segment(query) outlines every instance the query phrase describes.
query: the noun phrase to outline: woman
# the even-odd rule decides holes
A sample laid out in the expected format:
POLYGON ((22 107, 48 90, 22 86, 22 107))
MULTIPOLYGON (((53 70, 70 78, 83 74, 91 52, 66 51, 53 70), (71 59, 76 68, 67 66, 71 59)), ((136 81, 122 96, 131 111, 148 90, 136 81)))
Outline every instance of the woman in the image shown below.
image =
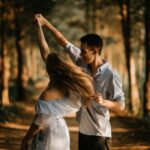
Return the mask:
POLYGON ((21 146, 21 150, 26 150, 29 141, 33 138, 32 143, 32 150, 69 150, 70 148, 69 132, 65 121, 63 117, 69 113, 75 112, 79 110, 80 106, 87 106, 90 101, 91 97, 94 93, 93 85, 91 77, 86 74, 82 69, 74 64, 68 55, 62 52, 53 52, 49 54, 45 51, 49 50, 48 46, 46 41, 41 27, 41 23, 38 19, 38 16, 35 16, 36 25, 38 36, 39 44, 42 57, 46 64, 46 70, 48 74, 50 80, 48 85, 46 89, 42 93, 39 98, 35 107, 36 115, 27 133, 22 142, 21 146))

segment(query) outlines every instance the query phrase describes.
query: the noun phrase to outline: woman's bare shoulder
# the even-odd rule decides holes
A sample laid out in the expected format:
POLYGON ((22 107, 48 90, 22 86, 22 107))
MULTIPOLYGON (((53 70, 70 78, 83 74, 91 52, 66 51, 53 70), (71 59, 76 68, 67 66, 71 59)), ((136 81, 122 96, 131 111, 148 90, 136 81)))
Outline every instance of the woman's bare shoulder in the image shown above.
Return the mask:
POLYGON ((40 97, 41 100, 45 101, 56 100, 64 98, 64 96, 63 92, 57 89, 45 89, 42 93, 40 97))

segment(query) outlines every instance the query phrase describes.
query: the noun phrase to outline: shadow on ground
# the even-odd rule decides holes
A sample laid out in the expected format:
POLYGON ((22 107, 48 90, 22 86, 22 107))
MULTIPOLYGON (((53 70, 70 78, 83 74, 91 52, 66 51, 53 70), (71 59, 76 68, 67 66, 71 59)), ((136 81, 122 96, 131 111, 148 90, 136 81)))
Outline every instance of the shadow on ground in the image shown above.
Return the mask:
MULTIPOLYGON (((112 130, 112 134, 113 138, 112 139, 111 150, 150 150, 150 118, 142 119, 143 118, 124 117, 112 116, 111 118, 112 130)), ((21 140, 25 134, 33 118, 34 114, 34 105, 36 101, 35 100, 33 101, 29 101, 23 104, 23 109, 22 107, 15 113, 10 117, 6 116, 9 114, 10 109, 5 116, 1 116, 0 129, 0 150, 19 150, 21 140)), ((70 132, 71 144, 71 150, 77 150, 78 132, 78 127, 79 125, 77 121, 75 120, 74 115, 69 116, 65 117, 70 132)))

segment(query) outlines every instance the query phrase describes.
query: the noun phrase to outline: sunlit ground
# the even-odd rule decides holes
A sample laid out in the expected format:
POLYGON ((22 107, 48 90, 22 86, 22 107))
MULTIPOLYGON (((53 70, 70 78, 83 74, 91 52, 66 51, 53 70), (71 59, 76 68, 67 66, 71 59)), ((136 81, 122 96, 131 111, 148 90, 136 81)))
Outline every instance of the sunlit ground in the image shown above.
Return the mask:
MULTIPOLYGON (((111 118, 112 128, 113 134, 112 132, 113 137, 111 146, 111 150, 150 150, 150 130, 149 123, 145 121, 144 123, 143 120, 137 119, 130 117, 118 117, 114 115, 111 118)), ((34 115, 34 105, 36 101, 35 100, 29 101, 28 99, 27 103, 23 103, 24 109, 21 110, 19 114, 8 119, 10 120, 4 123, 0 123, 0 150, 19 150, 21 140, 25 134, 31 122, 34 115)), ((67 122, 70 133, 71 143, 71 150, 77 150, 78 132, 78 122, 74 119, 75 114, 71 114, 65 117, 65 118, 67 122)))

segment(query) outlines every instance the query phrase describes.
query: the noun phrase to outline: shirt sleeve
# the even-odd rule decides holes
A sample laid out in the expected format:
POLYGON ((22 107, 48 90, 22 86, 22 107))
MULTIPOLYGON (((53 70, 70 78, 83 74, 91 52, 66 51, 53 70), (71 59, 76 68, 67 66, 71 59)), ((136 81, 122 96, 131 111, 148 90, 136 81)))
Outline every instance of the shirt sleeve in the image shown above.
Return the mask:
POLYGON ((109 91, 110 95, 109 99, 111 100, 115 100, 122 104, 124 107, 125 105, 125 100, 124 93, 122 89, 122 86, 119 74, 118 74, 115 72, 112 77, 109 91))
POLYGON ((80 108, 79 111, 76 112, 76 116, 75 117, 76 119, 80 124, 81 120, 82 112, 82 108, 80 108))
POLYGON ((68 43, 66 46, 65 51, 70 55, 71 59, 75 62, 77 62, 77 61, 80 56, 81 50, 77 47, 71 43, 68 43))

